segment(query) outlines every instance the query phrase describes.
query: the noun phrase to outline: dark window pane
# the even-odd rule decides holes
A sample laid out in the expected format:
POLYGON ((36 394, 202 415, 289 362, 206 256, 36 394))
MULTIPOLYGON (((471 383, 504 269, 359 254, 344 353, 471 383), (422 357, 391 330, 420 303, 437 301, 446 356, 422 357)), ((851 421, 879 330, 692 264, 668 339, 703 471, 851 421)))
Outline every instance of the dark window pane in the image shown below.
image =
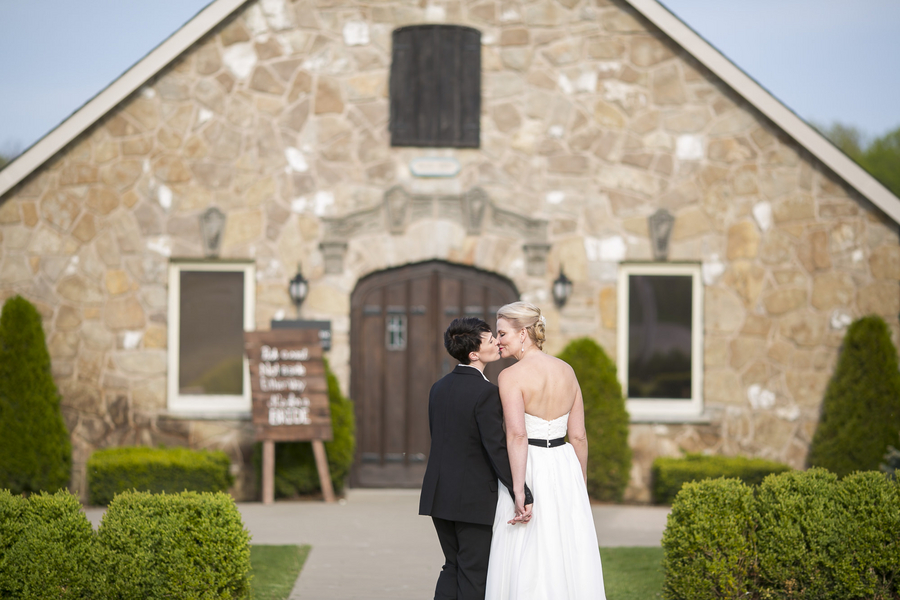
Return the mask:
POLYGON ((244 272, 181 271, 180 277, 179 385, 179 393, 194 395, 241 395, 243 391, 243 372, 244 272))
POLYGON ((392 146, 479 147, 481 76, 480 31, 468 27, 429 24, 398 28, 393 33, 393 46, 390 79, 390 120, 391 142, 392 146))
POLYGON ((633 398, 676 399, 691 399, 692 304, 692 277, 685 275, 629 275, 628 397, 633 398))

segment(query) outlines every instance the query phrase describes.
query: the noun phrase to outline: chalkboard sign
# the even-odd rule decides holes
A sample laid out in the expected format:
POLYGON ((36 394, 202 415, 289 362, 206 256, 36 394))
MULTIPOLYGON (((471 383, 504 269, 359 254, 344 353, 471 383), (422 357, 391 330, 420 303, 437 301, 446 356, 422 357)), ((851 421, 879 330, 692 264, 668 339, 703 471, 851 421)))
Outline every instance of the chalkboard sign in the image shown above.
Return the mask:
POLYGON ((317 330, 288 329, 263 332, 244 332, 245 350, 249 361, 252 397, 252 416, 256 441, 297 441, 332 440, 332 431, 322 350, 317 330))

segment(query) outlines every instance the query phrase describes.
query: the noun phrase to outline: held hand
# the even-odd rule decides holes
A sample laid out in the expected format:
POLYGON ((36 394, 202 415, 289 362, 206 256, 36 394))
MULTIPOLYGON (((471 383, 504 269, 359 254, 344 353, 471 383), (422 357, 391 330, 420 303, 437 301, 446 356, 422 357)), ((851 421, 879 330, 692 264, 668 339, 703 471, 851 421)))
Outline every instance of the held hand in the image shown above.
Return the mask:
POLYGON ((525 513, 525 500, 524 491, 520 492, 516 491, 514 495, 515 509, 515 513, 517 518, 525 513))
POLYGON ((523 513, 520 515, 518 515, 509 521, 507 523, 513 525, 518 524, 525 524, 529 523, 532 517, 532 504, 524 505, 523 513))
POLYGON ((509 524, 526 523, 530 521, 532 514, 532 504, 525 505, 524 502, 525 499, 524 492, 515 492, 515 516, 512 520, 508 521, 509 524))

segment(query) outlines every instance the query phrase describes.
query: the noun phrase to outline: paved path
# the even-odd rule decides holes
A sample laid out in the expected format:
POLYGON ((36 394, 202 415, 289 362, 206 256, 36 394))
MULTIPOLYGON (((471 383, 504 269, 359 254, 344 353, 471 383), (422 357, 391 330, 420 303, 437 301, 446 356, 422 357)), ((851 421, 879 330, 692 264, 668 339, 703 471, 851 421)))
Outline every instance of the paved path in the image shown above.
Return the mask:
MULTIPOLYGON (((278 502, 270 507, 255 503, 239 503, 238 507, 255 544, 310 544, 313 548, 290 597, 305 600, 420 600, 432 597, 434 585, 443 559, 430 518, 417 516, 419 490, 389 490, 351 489, 342 503, 329 505, 319 502, 278 502)), ((594 505, 593 510, 595 524, 601 546, 658 546, 666 521, 668 508, 613 505, 594 505)), ((89 509, 85 512, 96 527, 102 515, 102 509, 89 509)))

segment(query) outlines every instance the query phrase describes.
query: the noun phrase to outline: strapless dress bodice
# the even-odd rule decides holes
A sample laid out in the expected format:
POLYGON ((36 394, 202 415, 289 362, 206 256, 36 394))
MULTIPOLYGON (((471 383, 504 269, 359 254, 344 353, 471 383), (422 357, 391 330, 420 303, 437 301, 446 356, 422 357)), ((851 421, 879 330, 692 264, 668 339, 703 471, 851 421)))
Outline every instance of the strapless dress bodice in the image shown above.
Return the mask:
POLYGON ((549 421, 531 414, 525 413, 525 418, 526 430, 528 438, 541 439, 554 439, 564 437, 567 432, 567 424, 569 413, 549 421))

